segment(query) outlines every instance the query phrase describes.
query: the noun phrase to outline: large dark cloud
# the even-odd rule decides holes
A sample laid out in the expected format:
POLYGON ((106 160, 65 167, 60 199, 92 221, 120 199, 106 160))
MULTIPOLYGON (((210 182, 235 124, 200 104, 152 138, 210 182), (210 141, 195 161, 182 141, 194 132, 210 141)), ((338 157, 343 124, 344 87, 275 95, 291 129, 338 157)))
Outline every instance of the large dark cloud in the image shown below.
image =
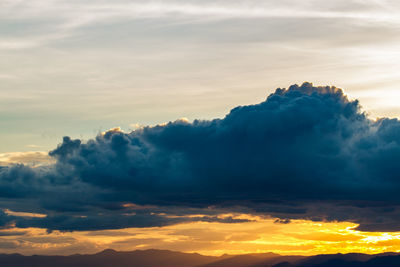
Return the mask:
POLYGON ((157 226, 189 220, 185 215, 202 212, 208 214, 203 220, 217 219, 216 214, 222 210, 231 210, 271 215, 284 219, 303 218, 317 220, 344 220, 361 223, 360 229, 371 230, 400 230, 400 218, 398 211, 400 204, 400 122, 396 119, 370 120, 360 109, 358 101, 350 101, 341 90, 334 87, 314 87, 307 82, 300 86, 294 85, 287 89, 278 89, 260 104, 236 107, 224 119, 206 120, 195 120, 192 124, 182 120, 125 133, 118 130, 111 130, 86 142, 65 137, 60 145, 49 154, 58 161, 53 166, 32 168, 21 165, 2 169, 0 176, 0 190, 3 204, 12 209, 22 209, 49 214, 47 218, 14 218, 20 227, 37 226, 51 229, 76 230, 120 228, 131 226, 157 226), (129 208, 122 203, 134 203, 140 205, 150 205, 131 216, 124 215, 129 208), (182 216, 165 216, 165 212, 172 214, 182 216))

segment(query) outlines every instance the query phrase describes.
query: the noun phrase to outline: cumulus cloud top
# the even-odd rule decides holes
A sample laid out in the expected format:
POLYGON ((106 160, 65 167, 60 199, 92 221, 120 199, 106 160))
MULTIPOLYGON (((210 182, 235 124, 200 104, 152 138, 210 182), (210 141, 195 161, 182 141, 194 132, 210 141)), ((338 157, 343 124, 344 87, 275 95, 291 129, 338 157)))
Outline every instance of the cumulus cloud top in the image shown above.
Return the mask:
MULTIPOLYGON (((275 216, 286 222, 300 218, 316 220, 345 220, 360 223, 360 229, 393 231, 398 229, 399 215, 399 195, 400 124, 398 120, 385 118, 374 121, 361 112, 358 100, 349 100, 342 90, 334 87, 315 87, 308 82, 300 86, 294 85, 285 90, 279 88, 262 103, 234 108, 223 119, 186 121, 181 120, 151 127, 143 127, 129 133, 124 133, 116 128, 101 134, 86 142, 65 137, 60 145, 49 153, 56 161, 54 165, 36 168, 21 165, 2 168, 0 175, 1 204, 8 209, 47 214, 44 218, 11 217, 6 214, 0 214, 0 222, 5 228, 11 221, 20 227, 38 226, 52 230, 78 230, 157 226, 191 220, 222 220, 216 215, 222 210, 240 211, 275 216), (198 217, 189 216, 196 213, 206 214, 198 217), (133 212, 131 207, 144 207, 133 212)), ((227 222, 237 222, 232 218, 223 218, 227 222)))

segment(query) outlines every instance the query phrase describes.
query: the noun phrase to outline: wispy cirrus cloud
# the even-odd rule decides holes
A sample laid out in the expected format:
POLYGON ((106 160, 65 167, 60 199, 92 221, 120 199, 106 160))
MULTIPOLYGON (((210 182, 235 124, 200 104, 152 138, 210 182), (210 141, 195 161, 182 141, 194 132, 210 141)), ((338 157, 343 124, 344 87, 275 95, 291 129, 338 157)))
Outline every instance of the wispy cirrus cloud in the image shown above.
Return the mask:
POLYGON ((396 10, 397 6, 394 2, 378 3, 374 1, 366 1, 362 3, 354 1, 347 5, 347 9, 341 9, 321 1, 305 1, 294 3, 283 1, 278 2, 272 1, 200 1, 118 1, 111 3, 104 1, 81 1, 45 0, 43 1, 7 1, 2 3, 0 14, 3 20, 12 28, 14 24, 21 26, 34 33, 34 36, 17 36, 10 35, 14 38, 0 40, 0 49, 23 49, 41 46, 73 37, 77 30, 94 25, 105 25, 145 19, 153 20, 169 18, 171 24, 188 23, 197 23, 228 19, 261 19, 270 18, 293 19, 299 18, 308 19, 351 19, 358 23, 381 23, 389 25, 396 25, 400 23, 396 10), (350 9, 353 3, 357 8, 350 9))
POLYGON ((321 84, 334 84, 348 88, 348 92, 355 96, 361 95, 364 106, 376 116, 394 116, 399 113, 399 108, 383 104, 397 97, 393 92, 399 78, 394 70, 399 68, 398 44, 399 40, 398 14, 399 6, 396 1, 297 1, 117 1, 110 2, 98 0, 88 1, 38 0, 34 1, 1 1, 0 16, 0 70, 2 106, 2 129, 15 129, 11 132, 3 130, 0 135, 4 140, 1 151, 24 151, 27 144, 39 144, 45 149, 51 149, 63 134, 88 138, 94 133, 116 126, 127 127, 133 122, 153 124, 185 116, 191 118, 213 118, 222 116, 233 106, 243 103, 252 103, 263 98, 266 88, 275 88, 283 84, 311 80, 321 84), (363 91, 379 93, 383 99, 378 101, 363 91), (50 140, 42 137, 55 136, 50 140))

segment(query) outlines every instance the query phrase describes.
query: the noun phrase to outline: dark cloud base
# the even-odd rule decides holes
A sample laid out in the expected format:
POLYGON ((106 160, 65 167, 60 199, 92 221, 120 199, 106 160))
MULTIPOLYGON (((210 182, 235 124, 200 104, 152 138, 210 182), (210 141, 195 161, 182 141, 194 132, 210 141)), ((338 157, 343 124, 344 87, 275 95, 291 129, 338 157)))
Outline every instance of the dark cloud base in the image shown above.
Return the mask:
MULTIPOLYGON (((0 203, 6 209, 48 214, 46 218, 13 216, 4 212, 0 214, 0 224, 4 227, 14 224, 20 227, 40 227, 52 230, 86 230, 160 226, 193 220, 192 214, 202 213, 206 215, 195 220, 220 221, 217 214, 224 211, 233 211, 269 215, 279 218, 278 222, 288 223, 293 219, 352 221, 360 224, 359 229, 373 231, 400 231, 400 163, 400 122, 396 119, 384 118, 374 121, 361 112, 358 101, 350 101, 339 88, 331 87, 315 87, 307 82, 301 86, 294 85, 286 89, 278 89, 260 104, 235 107, 224 119, 196 120, 191 123, 180 120, 163 125, 147 127, 127 133, 113 129, 86 142, 65 137, 60 145, 49 154, 56 159, 55 165, 35 168, 22 165, 3 167, 0 171, 0 203)), ((241 220, 223 219, 233 223, 241 220)))

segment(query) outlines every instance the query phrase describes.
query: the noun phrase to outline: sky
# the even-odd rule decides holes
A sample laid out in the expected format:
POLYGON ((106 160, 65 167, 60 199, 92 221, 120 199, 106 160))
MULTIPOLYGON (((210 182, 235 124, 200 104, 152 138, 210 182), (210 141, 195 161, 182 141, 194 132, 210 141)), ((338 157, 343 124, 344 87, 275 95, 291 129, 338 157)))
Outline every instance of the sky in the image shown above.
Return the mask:
POLYGON ((399 62, 399 5, 397 1, 303 1, 186 1, 130 1, 126 0, 108 1, 94 0, 88 1, 36 0, 30 1, 3 0, 0 4, 0 63, 1 139, 0 152, 47 151, 55 147, 65 135, 88 139, 102 131, 115 127, 128 130, 140 125, 152 125, 185 117, 191 120, 222 117, 234 106, 260 102, 276 88, 307 81, 320 85, 334 85, 344 89, 350 97, 360 99, 364 108, 374 117, 397 117, 400 112, 396 99, 400 96, 397 89, 399 62))
POLYGON ((160 248, 213 255, 272 251, 283 254, 312 254, 336 252, 368 252, 400 251, 399 183, 400 135, 399 75, 400 59, 400 3, 391 0, 341 1, 306 0, 302 1, 203 0, 129 1, 1 0, 0 5, 0 232, 0 252, 32 254, 71 254, 84 251, 89 253, 108 248, 131 250, 142 248, 160 248))

